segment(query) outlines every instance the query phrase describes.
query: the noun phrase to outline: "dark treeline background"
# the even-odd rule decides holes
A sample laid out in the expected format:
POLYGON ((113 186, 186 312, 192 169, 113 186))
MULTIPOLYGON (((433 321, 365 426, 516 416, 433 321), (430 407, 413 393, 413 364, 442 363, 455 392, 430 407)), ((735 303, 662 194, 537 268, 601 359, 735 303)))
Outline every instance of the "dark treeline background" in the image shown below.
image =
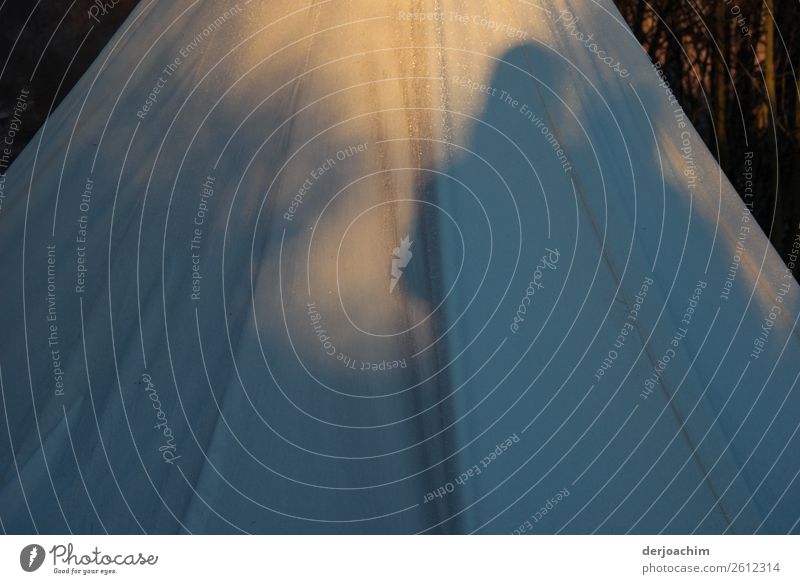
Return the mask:
MULTIPOLYGON (((745 193, 744 160, 746 152, 753 152, 754 196, 750 199, 755 217, 785 260, 796 236, 800 233, 800 108, 798 104, 798 73, 793 66, 800 63, 800 0, 614 0, 651 59, 660 62, 673 92, 741 195, 745 193)), ((14 142, 12 158, 24 147, 51 111, 93 61, 139 0, 122 0, 95 19, 88 17, 95 0, 76 0, 70 4, 61 0, 43 0, 38 3, 14 0, 0 4, 0 134, 5 136, 11 123, 14 106, 23 88, 31 93, 14 142)))
MULTIPOLYGON (((614 0, 653 62, 659 62, 679 102, 741 196, 750 204, 755 217, 786 261, 795 238, 800 234, 800 108, 798 102, 800 55, 800 0, 614 0), (753 152, 753 197, 745 198, 745 154, 753 152)), ((795 278, 800 274, 796 266, 795 278)))
MULTIPOLYGON (((138 0, 118 0, 116 5, 106 0, 109 7, 103 15, 96 0, 43 0, 38 3, 32 0, 0 0, 0 134, 3 138, 8 134, 18 96, 24 91, 30 92, 13 141, 12 160, 24 147, 43 123, 48 115, 80 78, 138 2, 138 0), (91 18, 88 10, 95 5, 95 19, 91 18)), ((7 169, 0 163, 0 173, 7 169)))

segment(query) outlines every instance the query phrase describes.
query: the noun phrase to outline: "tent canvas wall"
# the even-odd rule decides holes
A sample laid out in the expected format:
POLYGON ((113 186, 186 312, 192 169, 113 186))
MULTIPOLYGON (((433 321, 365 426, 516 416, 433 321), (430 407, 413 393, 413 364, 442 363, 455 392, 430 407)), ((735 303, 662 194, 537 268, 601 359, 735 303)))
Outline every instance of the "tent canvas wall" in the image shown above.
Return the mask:
POLYGON ((784 533, 798 530, 798 289, 610 0, 404 1, 321 0, 313 2, 143 1, 9 170, 0 214, 0 373, 4 432, 0 432, 0 517, 7 532, 140 533, 378 533, 395 532, 658 533, 784 533))

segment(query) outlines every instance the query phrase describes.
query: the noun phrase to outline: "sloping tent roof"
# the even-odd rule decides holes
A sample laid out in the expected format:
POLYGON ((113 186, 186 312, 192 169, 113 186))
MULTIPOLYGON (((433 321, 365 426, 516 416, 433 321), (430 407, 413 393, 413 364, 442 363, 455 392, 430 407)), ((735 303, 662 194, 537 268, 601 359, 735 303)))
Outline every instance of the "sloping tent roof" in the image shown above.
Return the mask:
POLYGON ((4 433, 0 431, 0 517, 7 532, 283 532, 784 533, 798 530, 798 288, 610 2, 553 0, 374 2, 356 0, 143 2, 9 170, 0 220, 0 366, 4 433))

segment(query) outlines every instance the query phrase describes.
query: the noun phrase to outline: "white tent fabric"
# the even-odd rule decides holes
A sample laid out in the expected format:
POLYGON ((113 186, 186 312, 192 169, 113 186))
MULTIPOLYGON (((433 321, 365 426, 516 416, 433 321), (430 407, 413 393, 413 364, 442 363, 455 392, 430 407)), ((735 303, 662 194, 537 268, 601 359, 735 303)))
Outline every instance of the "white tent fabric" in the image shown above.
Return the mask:
POLYGON ((609 0, 445 0, 143 1, 9 170, 0 220, 0 373, 4 432, 0 432, 0 518, 7 532, 90 533, 778 533, 797 532, 800 511, 798 287, 609 0))

